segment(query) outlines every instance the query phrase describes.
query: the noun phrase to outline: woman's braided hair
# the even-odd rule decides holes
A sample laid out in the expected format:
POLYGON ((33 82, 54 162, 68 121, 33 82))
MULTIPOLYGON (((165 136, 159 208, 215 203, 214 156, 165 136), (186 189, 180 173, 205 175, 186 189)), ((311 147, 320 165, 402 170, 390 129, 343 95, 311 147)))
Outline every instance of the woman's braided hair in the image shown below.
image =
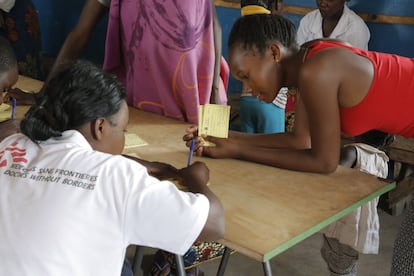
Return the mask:
POLYGON ((297 48, 296 37, 296 30, 294 24, 289 20, 282 16, 269 14, 254 14, 252 15, 248 15, 241 17, 235 22, 229 35, 228 46, 229 50, 236 46, 241 46, 243 49, 248 50, 256 49, 259 53, 263 54, 265 50, 271 42, 279 41, 284 47, 291 48, 297 48))

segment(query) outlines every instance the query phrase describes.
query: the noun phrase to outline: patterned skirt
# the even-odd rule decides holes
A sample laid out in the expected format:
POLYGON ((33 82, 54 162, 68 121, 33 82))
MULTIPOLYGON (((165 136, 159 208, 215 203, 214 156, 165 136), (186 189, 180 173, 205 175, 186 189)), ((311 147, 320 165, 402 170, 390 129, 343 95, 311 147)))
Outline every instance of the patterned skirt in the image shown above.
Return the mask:
POLYGON ((414 199, 406 211, 405 217, 400 227, 400 230, 394 245, 393 258, 392 263, 391 276, 414 275, 414 199))

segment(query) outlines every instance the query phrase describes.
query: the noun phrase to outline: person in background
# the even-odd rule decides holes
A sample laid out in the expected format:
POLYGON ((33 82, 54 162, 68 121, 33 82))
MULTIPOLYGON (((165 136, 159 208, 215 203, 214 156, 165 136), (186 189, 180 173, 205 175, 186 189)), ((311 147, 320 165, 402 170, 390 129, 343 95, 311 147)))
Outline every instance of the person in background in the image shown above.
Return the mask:
MULTIPOLYGON (((18 78, 18 69, 16 57, 12 47, 9 42, 6 38, 0 36, 0 93, 0 106, 3 102, 3 94, 7 93, 13 86, 17 82, 18 78)), ((17 132, 19 128, 17 120, 7 120, 0 123, 0 141, 4 138, 8 136, 17 132)))
POLYGON ((0 275, 120 275, 126 249, 129 244, 157 247, 182 255, 195 240, 216 240, 224 236, 224 214, 220 201, 208 188, 209 171, 205 164, 197 162, 180 170, 166 164, 139 160, 135 161, 120 155, 124 146, 124 134, 128 121, 128 107, 125 100, 125 91, 115 78, 88 62, 79 61, 61 68, 46 84, 38 102, 29 109, 21 123, 21 133, 12 135, 0 142, 0 256, 2 260, 0 275), (182 192, 170 181, 158 179, 176 179, 191 192, 182 192))
MULTIPOLYGON (((255 97, 252 96, 252 92, 250 88, 244 85, 243 90, 240 96, 240 101, 239 105, 240 110, 239 114, 240 124, 240 131, 248 133, 276 133, 285 131, 285 111, 287 88, 282 88, 272 103, 267 103, 260 101, 255 97)), ((282 6, 273 3, 267 3, 260 0, 241 0, 241 16, 247 16, 253 14, 271 14, 270 6, 276 12, 276 7, 280 13, 282 6)))
POLYGON ((283 8, 284 10, 283 4, 283 0, 268 0, 268 6, 271 12, 271 14, 276 14, 282 16, 283 14, 283 8))
POLYGON ((37 10, 36 9, 31 0, 20 0, 16 1, 12 0, 0 0, 0 35, 9 40, 14 50, 18 62, 19 74, 33 78, 43 80, 44 76, 43 71, 40 30, 37 10))
POLYGON ((391 272, 390 276, 410 275, 414 275, 414 252, 413 248, 414 240, 414 199, 409 205, 405 211, 405 215, 395 242, 393 252, 391 272))
MULTIPOLYGON (((340 158, 341 134, 356 136, 371 130, 377 130, 414 139, 414 111, 411 107, 414 101, 414 83, 412 77, 414 70, 414 59, 391 54, 363 50, 338 40, 320 39, 308 42, 298 48, 295 39, 296 34, 293 24, 285 18, 279 16, 262 14, 242 17, 235 22, 229 37, 229 63, 232 75, 253 89, 253 95, 267 102, 272 102, 279 87, 297 87, 298 93, 295 123, 293 132, 270 134, 249 134, 230 131, 228 138, 198 137, 196 125, 187 128, 183 139, 188 146, 192 139, 196 139, 195 152, 200 155, 216 158, 236 158, 291 170, 321 173, 330 173, 336 171, 340 158), (202 146, 204 140, 214 143, 215 147, 202 146), (373 111, 381 110, 380 116, 373 111), (265 31, 257 32, 258 28, 265 31)), ((411 247, 407 246, 414 236, 412 204, 401 227, 401 234, 397 240, 394 256, 395 271, 408 270, 412 268, 414 254, 411 247)))
POLYGON ((312 40, 320 38, 325 38, 338 39, 347 42, 353 46, 361 49, 368 50, 368 44, 370 37, 370 32, 368 27, 362 19, 355 12, 348 8, 346 4, 350 0, 316 0, 317 9, 307 14, 301 19, 297 33, 297 41, 299 45, 312 40))
POLYGON ((223 87, 218 80, 221 56, 217 51, 221 51, 221 47, 215 47, 215 43, 220 42, 222 38, 214 39, 218 25, 215 19, 215 9, 213 1, 196 0, 172 1, 156 1, 150 2, 142 0, 132 2, 112 0, 111 4, 105 53, 104 69, 117 75, 128 91, 128 103, 132 106, 180 120, 194 123, 198 122, 199 106, 209 103, 227 104, 227 97, 223 87))
MULTIPOLYGON (((359 253, 368 254, 378 254, 380 241, 379 240, 379 230, 380 226, 377 208, 379 198, 378 197, 331 224, 321 231, 323 234, 323 244, 321 250, 322 257, 326 261, 331 276, 342 275, 357 275, 357 269, 359 253)), ((340 165, 350 167, 385 179, 388 175, 388 163, 389 159, 384 150, 390 145, 395 136, 376 130, 372 130, 355 137, 355 143, 345 144, 341 149, 340 165)))
POLYGON ((194 123, 198 121, 198 106, 208 103, 227 104, 227 97, 225 89, 226 76, 220 75, 220 68, 224 61, 221 56, 221 29, 214 6, 212 1, 188 0, 180 3, 159 1, 151 2, 144 1, 124 2, 105 0, 88 0, 85 4, 78 22, 65 41, 57 58, 55 64, 78 57, 86 44, 99 19, 109 11, 109 16, 107 36, 105 51, 104 69, 115 74, 126 87, 128 105, 177 119, 194 123))

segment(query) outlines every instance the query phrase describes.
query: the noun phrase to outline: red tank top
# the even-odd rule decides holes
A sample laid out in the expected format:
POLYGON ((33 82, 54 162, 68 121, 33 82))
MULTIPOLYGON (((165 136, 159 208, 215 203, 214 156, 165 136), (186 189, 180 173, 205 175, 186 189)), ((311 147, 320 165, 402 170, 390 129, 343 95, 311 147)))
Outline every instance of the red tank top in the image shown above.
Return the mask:
POLYGON ((316 53, 326 48, 337 47, 348 49, 353 52, 370 60, 374 66, 374 77, 370 88, 366 96, 358 105, 348 108, 340 108, 341 125, 341 129, 344 134, 355 136, 365 132, 374 129, 393 134, 414 138, 414 59, 404 57, 391 54, 367 51, 349 46, 336 41, 317 41, 310 45, 306 59, 310 58, 316 53))

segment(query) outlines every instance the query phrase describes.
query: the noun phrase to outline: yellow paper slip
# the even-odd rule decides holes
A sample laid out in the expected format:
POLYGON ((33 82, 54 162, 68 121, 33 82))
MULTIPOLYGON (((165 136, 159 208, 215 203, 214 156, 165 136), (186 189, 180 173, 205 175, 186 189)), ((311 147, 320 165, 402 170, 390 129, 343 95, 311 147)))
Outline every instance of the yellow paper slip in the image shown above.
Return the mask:
POLYGON ((228 136, 229 125, 230 113, 230 106, 226 105, 206 104, 199 107, 199 135, 205 134, 206 135, 222 138, 227 138, 228 136))
POLYGON ((148 143, 137 135, 133 133, 126 133, 125 136, 125 144, 124 149, 143 146, 148 145, 148 143))
POLYGON ((2 122, 11 119, 12 109, 13 108, 9 105, 4 103, 0 105, 0 122, 2 122))

